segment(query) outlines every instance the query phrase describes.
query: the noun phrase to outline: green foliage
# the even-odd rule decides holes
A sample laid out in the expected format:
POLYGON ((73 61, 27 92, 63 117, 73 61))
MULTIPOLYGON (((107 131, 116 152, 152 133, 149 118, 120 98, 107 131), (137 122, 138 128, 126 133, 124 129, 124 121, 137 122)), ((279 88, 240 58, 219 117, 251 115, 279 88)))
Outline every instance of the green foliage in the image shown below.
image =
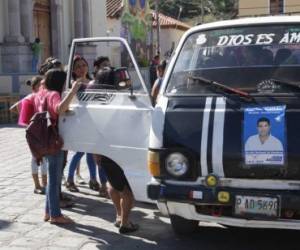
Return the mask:
MULTIPOLYGON (((194 18, 201 15, 201 0, 159 0, 159 11, 166 15, 170 16, 174 18, 178 18, 179 14, 180 7, 182 7, 182 11, 179 18, 188 19, 194 18)), ((234 18, 237 14, 237 0, 203 0, 203 8, 205 16, 212 16, 216 20, 226 19, 230 19, 234 18)), ((155 9, 155 4, 156 0, 149 0, 151 9, 155 9)))

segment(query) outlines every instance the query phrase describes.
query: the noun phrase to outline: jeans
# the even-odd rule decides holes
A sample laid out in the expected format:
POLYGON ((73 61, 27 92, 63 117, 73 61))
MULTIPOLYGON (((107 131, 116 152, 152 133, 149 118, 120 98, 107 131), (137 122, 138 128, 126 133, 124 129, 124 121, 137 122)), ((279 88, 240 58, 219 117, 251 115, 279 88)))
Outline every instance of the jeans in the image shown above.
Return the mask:
POLYGON ((100 181, 101 184, 103 184, 101 185, 106 184, 107 180, 107 178, 106 173, 104 168, 100 166, 98 166, 98 173, 100 181))
POLYGON ((32 60, 32 72, 36 73, 38 70, 37 68, 39 60, 39 56, 33 55, 32 60))
MULTIPOLYGON (((84 152, 76 152, 72 158, 72 159, 70 163, 68 175, 68 178, 67 178, 69 182, 73 182, 75 171, 81 159, 84 154, 84 152)), ((90 153, 86 153, 86 159, 90 175, 90 179, 93 180, 97 179, 96 178, 96 165, 93 156, 94 155, 90 153)))
POLYGON ((45 158, 48 163, 48 180, 46 198, 46 213, 53 217, 61 216, 61 212, 59 203, 60 199, 60 192, 61 178, 63 162, 63 151, 59 151, 56 155, 46 155, 45 158))

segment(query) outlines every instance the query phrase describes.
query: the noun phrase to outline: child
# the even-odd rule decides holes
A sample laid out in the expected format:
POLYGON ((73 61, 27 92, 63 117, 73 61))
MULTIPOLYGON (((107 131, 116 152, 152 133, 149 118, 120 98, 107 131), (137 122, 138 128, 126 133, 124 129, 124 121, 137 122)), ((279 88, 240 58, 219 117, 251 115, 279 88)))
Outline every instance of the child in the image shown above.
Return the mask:
MULTIPOLYGON (((20 101, 18 106, 19 108, 19 117, 18 124, 21 126, 27 126, 30 122, 30 120, 34 113, 34 110, 32 100, 32 96, 36 93, 37 93, 40 87, 43 78, 39 76, 37 76, 32 78, 32 80, 27 82, 28 83, 26 84, 30 86, 32 90, 32 94, 27 95, 27 96, 20 101)), ((35 194, 45 194, 45 189, 47 185, 47 165, 44 159, 43 160, 40 164, 41 168, 42 180, 42 186, 40 183, 38 175, 38 166, 39 166, 35 158, 32 156, 31 162, 32 176, 34 183, 35 186, 34 191, 35 194)))

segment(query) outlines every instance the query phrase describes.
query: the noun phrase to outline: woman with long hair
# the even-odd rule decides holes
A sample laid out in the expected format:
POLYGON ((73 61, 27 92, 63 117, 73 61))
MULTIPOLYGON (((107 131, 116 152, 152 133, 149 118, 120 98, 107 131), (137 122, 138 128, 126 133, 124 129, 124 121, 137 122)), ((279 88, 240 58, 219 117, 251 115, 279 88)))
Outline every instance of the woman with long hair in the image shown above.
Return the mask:
MULTIPOLYGON (((73 69, 72 73, 73 81, 80 81, 83 89, 87 86, 91 79, 88 73, 88 64, 84 57, 78 56, 78 55, 74 57, 73 64, 73 69)), ((79 190, 75 184, 74 181, 74 176, 75 172, 79 167, 80 161, 82 157, 84 154, 84 152, 76 152, 72 158, 71 163, 70 161, 69 169, 66 186, 69 191, 74 192, 79 192, 79 190)), ((99 191, 100 187, 98 181, 97 183, 96 174, 96 164, 94 160, 93 154, 87 152, 86 157, 87 163, 90 175, 90 179, 89 184, 90 189, 97 191, 99 191)))
MULTIPOLYGON (((61 96, 64 86, 66 78, 66 73, 59 69, 50 69, 45 76, 44 87, 39 90, 33 97, 34 112, 39 112, 43 111, 43 107, 46 107, 50 115, 52 124, 53 125, 58 127, 58 119, 59 115, 67 111, 72 100, 72 99, 76 94, 81 85, 81 82, 74 82, 71 89, 67 95, 62 100, 61 96)), ((60 189, 64 152, 61 150, 54 155, 46 155, 45 158, 48 164, 48 180, 46 196, 46 204, 44 221, 50 221, 50 223, 61 224, 72 223, 73 221, 69 218, 63 215, 61 212, 59 204, 60 196, 60 189)))

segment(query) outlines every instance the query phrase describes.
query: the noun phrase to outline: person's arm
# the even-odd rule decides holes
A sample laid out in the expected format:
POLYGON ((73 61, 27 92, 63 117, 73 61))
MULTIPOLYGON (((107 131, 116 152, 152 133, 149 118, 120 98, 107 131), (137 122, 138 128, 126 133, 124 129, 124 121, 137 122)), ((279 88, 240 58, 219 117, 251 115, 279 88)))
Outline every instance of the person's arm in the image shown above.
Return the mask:
POLYGON ((67 111, 72 100, 74 96, 78 91, 81 86, 81 82, 77 81, 75 82, 74 82, 70 91, 63 99, 60 103, 57 108, 57 112, 59 115, 67 111))
POLYGON ((19 111, 19 106, 22 100, 23 99, 20 100, 12 105, 13 106, 10 106, 9 110, 11 111, 9 112, 17 113, 18 114, 20 110, 19 111))
POLYGON ((153 98, 154 102, 156 102, 157 95, 158 95, 160 87, 159 89, 159 79, 157 79, 154 84, 151 91, 151 95, 153 98))

